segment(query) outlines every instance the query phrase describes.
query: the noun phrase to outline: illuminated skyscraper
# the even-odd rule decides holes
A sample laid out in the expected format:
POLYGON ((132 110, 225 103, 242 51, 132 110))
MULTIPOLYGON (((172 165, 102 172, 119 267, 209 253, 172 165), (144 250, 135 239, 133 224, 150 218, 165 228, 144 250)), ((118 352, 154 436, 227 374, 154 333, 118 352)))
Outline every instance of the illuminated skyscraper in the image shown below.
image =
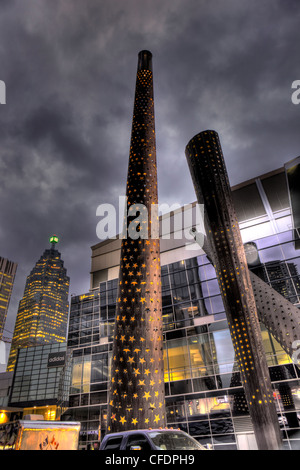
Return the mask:
POLYGON ((58 240, 57 236, 50 237, 51 248, 46 250, 36 264, 27 278, 23 297, 20 302, 14 330, 13 338, 8 363, 7 370, 12 372, 16 361, 18 347, 21 348, 49 343, 63 342, 66 340, 68 313, 69 304, 68 303, 69 281, 61 256, 56 247, 58 240))
POLYGON ((10 261, 1 257, 0 258, 0 340, 2 339, 4 327, 11 295, 12 290, 16 272, 17 268, 17 264, 10 261))
POLYGON ((152 54, 148 51, 141 51, 139 55, 135 95, 127 185, 127 208, 132 217, 125 218, 125 228, 128 223, 128 236, 122 240, 119 281, 119 287, 114 335, 107 428, 109 432, 146 427, 157 427, 165 425, 163 344, 162 323, 160 246, 159 235, 153 236, 151 221, 151 206, 158 203, 157 196, 157 179, 152 67, 152 54), (140 216, 134 219, 138 210, 140 216))

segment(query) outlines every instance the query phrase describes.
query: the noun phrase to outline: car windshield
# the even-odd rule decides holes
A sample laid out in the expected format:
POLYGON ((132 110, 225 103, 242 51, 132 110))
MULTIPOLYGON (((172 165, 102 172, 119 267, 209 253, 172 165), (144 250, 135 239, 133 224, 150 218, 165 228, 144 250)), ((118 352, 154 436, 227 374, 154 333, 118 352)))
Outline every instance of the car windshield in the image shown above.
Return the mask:
POLYGON ((194 439, 187 434, 183 432, 169 431, 171 432, 165 431, 154 431, 148 434, 157 449, 166 450, 206 450, 203 446, 194 439))

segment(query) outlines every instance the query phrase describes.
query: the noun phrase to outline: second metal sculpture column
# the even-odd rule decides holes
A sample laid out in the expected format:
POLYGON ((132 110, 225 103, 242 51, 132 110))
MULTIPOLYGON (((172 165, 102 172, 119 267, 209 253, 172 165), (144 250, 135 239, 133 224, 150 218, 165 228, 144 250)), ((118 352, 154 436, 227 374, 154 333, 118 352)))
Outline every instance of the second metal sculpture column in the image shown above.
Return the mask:
POLYGON ((198 134, 189 142, 186 148, 186 155, 199 205, 204 203, 204 216, 206 220, 207 236, 214 265, 227 317, 236 357, 257 442, 259 449, 279 449, 281 445, 281 437, 269 373, 262 341, 254 296, 248 270, 246 258, 236 215, 232 200, 229 182, 223 155, 218 135, 215 131, 208 130, 198 134))

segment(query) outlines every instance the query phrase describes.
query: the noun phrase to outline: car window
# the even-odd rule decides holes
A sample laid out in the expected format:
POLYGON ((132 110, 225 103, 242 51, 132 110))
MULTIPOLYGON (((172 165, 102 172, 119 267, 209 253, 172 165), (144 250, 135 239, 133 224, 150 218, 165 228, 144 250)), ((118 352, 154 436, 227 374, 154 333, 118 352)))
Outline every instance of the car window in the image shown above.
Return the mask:
POLYGON ((203 450, 204 448, 197 441, 187 434, 181 431, 175 432, 177 431, 154 431, 150 433, 149 432, 149 436, 156 447, 156 449, 167 450, 203 450))
POLYGON ((114 437, 108 438, 108 439, 103 450, 119 450, 121 445, 122 439, 123 437, 121 436, 117 436, 119 437, 114 437))
POLYGON ((126 450, 131 450, 129 449, 133 446, 140 446, 142 451, 146 451, 151 450, 151 446, 146 437, 147 436, 145 436, 141 434, 134 434, 129 436, 127 441, 126 450))

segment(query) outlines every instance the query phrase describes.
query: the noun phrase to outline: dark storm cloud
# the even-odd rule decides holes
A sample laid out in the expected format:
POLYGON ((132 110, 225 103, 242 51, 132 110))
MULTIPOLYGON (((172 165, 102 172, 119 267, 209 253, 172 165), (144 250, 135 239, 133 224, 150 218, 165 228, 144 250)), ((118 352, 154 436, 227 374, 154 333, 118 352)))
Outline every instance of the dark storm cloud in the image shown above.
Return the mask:
MULTIPOLYGON (((189 183, 189 178, 184 157, 184 145, 196 133, 209 127, 219 132, 232 184, 281 166, 299 153, 299 137, 296 130, 299 124, 299 109, 291 103, 291 84, 295 77, 300 76, 297 58, 299 10, 291 14, 280 2, 227 2, 209 2, 202 15, 194 13, 189 22, 184 23, 177 34, 172 38, 173 54, 168 50, 172 44, 166 44, 159 57, 165 54, 170 80, 166 81, 166 72, 160 83, 165 83, 165 104, 161 118, 162 124, 169 133, 169 139, 165 139, 163 129, 161 140, 164 150, 171 155, 175 153, 177 148, 180 152, 178 163, 180 170, 174 178, 170 175, 167 193, 171 193, 174 180, 176 188, 180 187, 181 177, 186 176, 182 199, 189 183), (180 140, 181 148, 176 147, 180 140)), ((163 168, 166 174, 171 170, 166 164, 163 168)))
POLYGON ((8 324, 12 330, 18 302, 22 295, 26 276, 48 244, 47 238, 54 232, 61 237, 60 250, 71 279, 71 292, 79 294, 89 289, 90 246, 96 243, 97 206, 102 203, 118 204, 118 198, 125 190, 133 105, 137 54, 142 49, 149 49, 153 53, 159 192, 160 202, 185 204, 196 200, 184 154, 185 145, 198 132, 210 128, 219 132, 231 183, 235 184, 278 167, 299 154, 300 138, 298 129, 300 108, 291 103, 291 83, 300 78, 298 56, 300 8, 297 1, 191 0, 85 0, 32 1, 12 0, 0 3, 0 79, 5 81, 7 88, 7 104, 0 107, 0 235, 1 247, 0 254, 20 263, 8 324))

